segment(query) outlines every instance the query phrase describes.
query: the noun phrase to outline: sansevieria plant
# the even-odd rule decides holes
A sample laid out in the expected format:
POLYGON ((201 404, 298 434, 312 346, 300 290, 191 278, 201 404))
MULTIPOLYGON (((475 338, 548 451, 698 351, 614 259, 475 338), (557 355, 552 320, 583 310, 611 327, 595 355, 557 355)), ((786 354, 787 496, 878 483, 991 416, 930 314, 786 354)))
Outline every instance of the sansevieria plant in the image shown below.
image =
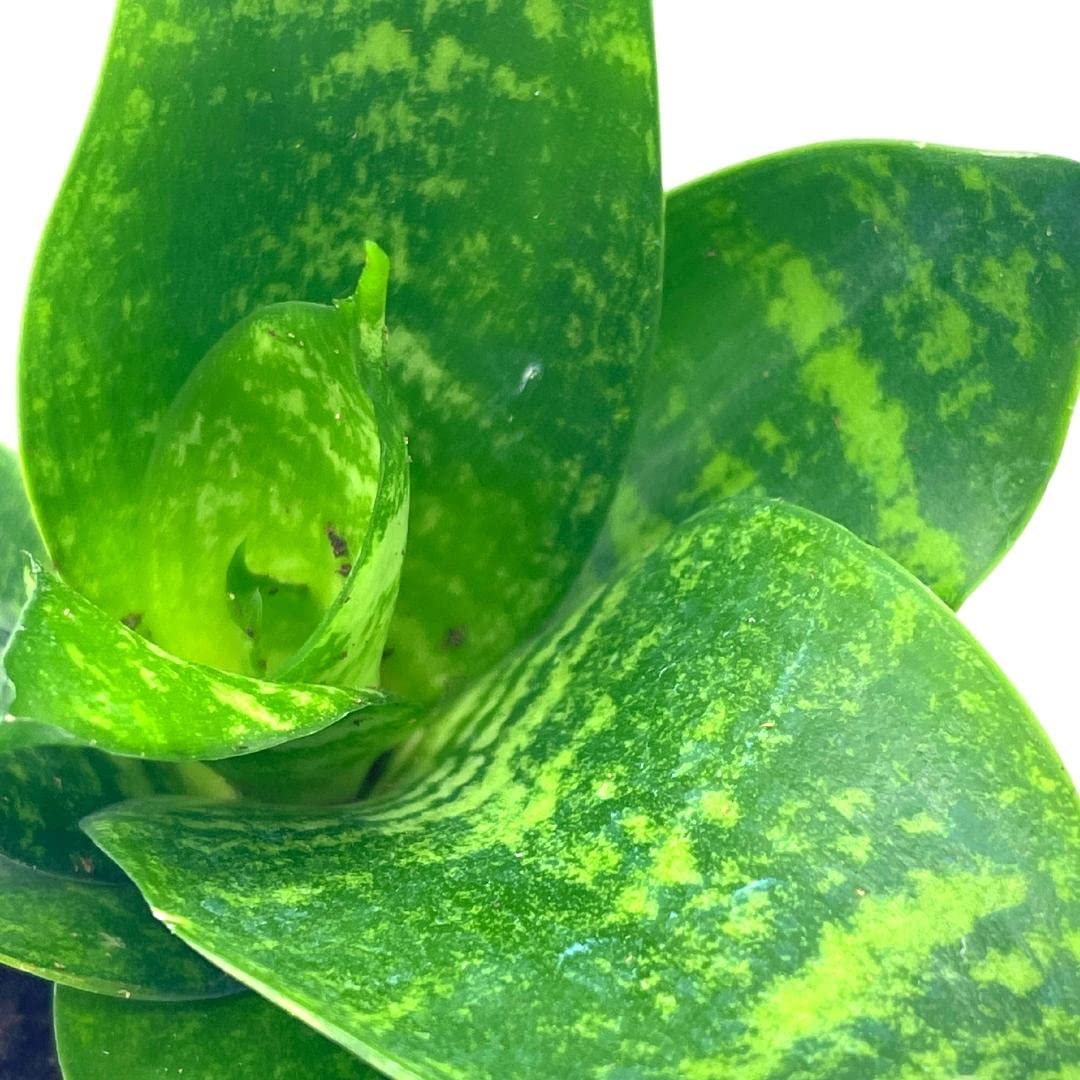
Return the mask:
POLYGON ((1032 512, 1063 442, 1080 360, 1080 166, 1060 159, 864 141, 802 148, 729 169, 662 197, 650 3, 634 0, 121 0, 98 96, 42 245, 27 304, 19 377, 22 464, 3 458, 0 623, 6 643, 0 766, 0 960, 54 982, 57 1054, 70 1080, 345 1078, 800 1080, 1064 1080, 1080 1072, 1080 817, 1075 789, 1035 719, 952 612, 997 562, 1032 512))

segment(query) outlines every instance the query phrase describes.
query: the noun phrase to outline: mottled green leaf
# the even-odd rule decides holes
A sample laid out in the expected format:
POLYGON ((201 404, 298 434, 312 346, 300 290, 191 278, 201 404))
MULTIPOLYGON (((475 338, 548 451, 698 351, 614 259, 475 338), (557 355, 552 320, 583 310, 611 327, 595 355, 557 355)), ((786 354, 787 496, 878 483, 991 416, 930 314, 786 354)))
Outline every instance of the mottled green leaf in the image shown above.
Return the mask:
POLYGON ((0 727, 0 745, 20 719, 50 725, 84 743, 113 753, 164 760, 213 759, 245 753, 319 731, 347 716, 361 721, 373 753, 401 736, 403 718, 396 708, 383 709, 388 699, 376 691, 349 691, 317 685, 270 683, 174 658, 98 609, 54 576, 37 570, 32 595, 3 655, 3 664, 15 692, 9 707, 16 723, 0 727))
POLYGON ((786 152, 716 174, 671 194, 667 207, 665 293, 661 340, 627 472, 610 524, 617 552, 635 552, 703 505, 743 490, 782 496, 839 521, 890 553, 956 607, 998 560, 1028 520, 1057 459, 1076 392, 1080 351, 1080 165, 1057 158, 983 153, 899 143, 841 143, 786 152))
POLYGON ((229 993, 235 985, 163 928, 119 868, 79 832, 77 821, 88 812, 124 799, 166 792, 227 796, 230 788, 203 765, 171 766, 118 758, 82 748, 46 746, 0 754, 0 961, 44 977, 102 993, 133 997, 180 999, 229 993))
POLYGON ((485 6, 453 0, 239 0, 121 0, 99 95, 44 240, 30 294, 21 357, 21 415, 31 491, 51 551, 68 581, 117 618, 141 611, 143 499, 161 440, 177 433, 168 417, 194 368, 224 332, 261 305, 282 301, 329 301, 353 288, 367 235, 382 242, 393 262, 391 368, 411 434, 415 512, 388 673, 390 685, 433 695, 452 677, 478 670, 534 626, 560 595, 594 541, 628 439, 637 372, 653 343, 659 294, 661 212, 650 10, 647 0, 600 0, 583 6, 520 0, 485 6))
POLYGON ((784 504, 732 500, 687 524, 645 560, 460 697, 372 802, 323 812, 164 799, 127 803, 89 819, 89 834, 130 872, 175 932, 264 994, 395 1077, 607 1076, 832 1080, 844 1076, 991 1075, 1002 1080, 1061 1074, 1080 1065, 1080 1041, 1070 1009, 1080 991, 1080 827, 1074 790, 1045 738, 1012 689, 941 603, 897 565, 835 524, 784 504))
POLYGON ((66 1080, 157 1080, 162 1077, 177 1077, 189 1080, 361 1080, 381 1075, 277 1008, 252 994, 192 1003, 126 1002, 58 987, 54 1004, 55 1026, 59 1058, 66 1080))

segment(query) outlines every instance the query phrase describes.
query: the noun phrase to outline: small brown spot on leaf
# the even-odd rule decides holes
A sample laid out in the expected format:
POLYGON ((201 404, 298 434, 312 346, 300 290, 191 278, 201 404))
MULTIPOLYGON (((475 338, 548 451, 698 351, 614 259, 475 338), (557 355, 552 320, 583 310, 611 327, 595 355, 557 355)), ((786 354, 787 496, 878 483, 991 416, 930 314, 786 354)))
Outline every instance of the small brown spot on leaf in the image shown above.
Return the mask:
POLYGON ((352 564, 347 562, 340 564, 338 572, 341 576, 347 578, 352 570, 352 564))
POLYGON ((125 626, 132 630, 136 630, 142 621, 143 615, 139 612, 131 612, 123 617, 121 621, 125 626))
POLYGON ((331 546, 334 557, 339 559, 348 557, 349 549, 346 539, 338 533, 332 523, 328 523, 326 527, 326 534, 331 546))
POLYGON ((456 649, 461 647, 468 641, 468 632, 466 627, 462 626, 453 626, 447 632, 445 638, 446 647, 450 649, 456 649))

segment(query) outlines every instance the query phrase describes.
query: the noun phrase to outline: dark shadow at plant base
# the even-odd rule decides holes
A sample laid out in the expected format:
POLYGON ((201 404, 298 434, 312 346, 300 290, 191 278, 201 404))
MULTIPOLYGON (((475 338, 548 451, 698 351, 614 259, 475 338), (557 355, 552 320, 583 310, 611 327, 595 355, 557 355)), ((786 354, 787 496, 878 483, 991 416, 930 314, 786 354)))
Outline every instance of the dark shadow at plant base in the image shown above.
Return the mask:
POLYGON ((53 1044, 51 999, 53 987, 49 982, 0 965, 0 1080, 60 1080, 61 1076, 53 1044))

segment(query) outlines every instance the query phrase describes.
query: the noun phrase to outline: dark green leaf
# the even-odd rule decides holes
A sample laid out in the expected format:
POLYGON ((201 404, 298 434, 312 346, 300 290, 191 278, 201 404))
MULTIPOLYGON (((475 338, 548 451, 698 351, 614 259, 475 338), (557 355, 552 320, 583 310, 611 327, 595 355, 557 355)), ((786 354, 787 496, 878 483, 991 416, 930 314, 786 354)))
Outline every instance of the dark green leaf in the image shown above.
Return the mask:
POLYGON ((1015 693, 941 603, 897 565, 835 524, 793 507, 733 500, 686 525, 644 561, 463 695, 401 765, 384 795, 347 809, 306 811, 164 799, 129 803, 90 818, 89 834, 123 865, 178 934, 231 972, 395 1077, 611 1076, 821 1080, 868 1075, 987 1075, 1018 1080, 1080 1066, 1080 1043, 1069 1005, 1079 994, 1080 832, 1075 793, 1045 738, 1015 693))
POLYGON ((117 618, 140 612, 143 507, 148 468, 171 429, 167 416, 193 369, 224 332, 262 304, 301 300, 325 302, 353 288, 367 235, 381 241, 395 265, 389 355, 412 437, 415 514, 388 675, 391 685, 433 696, 450 678, 478 670, 534 627, 563 591, 595 539, 628 439, 638 370, 654 339, 659 290, 661 213, 650 9, 647 0, 602 0, 578 6, 527 0, 483 8, 453 0, 244 0, 230 5, 199 0, 122 0, 99 95, 45 238, 29 299, 21 363, 21 414, 31 490, 51 549, 68 581, 117 618))
POLYGON ((668 197, 664 312, 660 347, 624 483, 611 519, 613 546, 623 556, 639 550, 703 505, 744 490, 785 497, 839 521, 891 554, 955 607, 997 562, 1027 521, 1057 460, 1076 393, 1080 345, 1080 164, 1055 158, 992 154, 897 143, 844 143, 787 152, 721 172, 668 197))
POLYGON ((43 746, 0 754, 0 960, 23 970, 71 985, 126 997, 183 998, 229 993, 233 983, 164 930, 122 872, 78 831, 77 822, 84 815, 110 803, 161 792, 190 793, 228 797, 231 789, 204 765, 171 766, 118 758, 74 746, 43 746))
POLYGON ((76 746, 37 746, 0 754, 0 853, 37 868, 57 874, 117 882, 126 880, 120 871, 91 843, 77 825, 82 818, 101 807, 135 797, 143 797, 157 793, 194 794, 224 798, 232 796, 229 785, 207 766, 199 763, 168 764, 117 757, 76 746))
POLYGON ((30 867, 0 855, 0 961, 24 971, 96 993, 165 1000, 196 998, 232 993, 236 985, 153 919, 138 890, 129 884, 79 880, 30 867))
POLYGON ((177 1077, 181 1080, 360 1080, 381 1075, 283 1012, 252 993, 219 1000, 185 1003, 126 1002, 58 987, 54 1005, 58 1052, 66 1080, 157 1080, 162 1077, 177 1077))

